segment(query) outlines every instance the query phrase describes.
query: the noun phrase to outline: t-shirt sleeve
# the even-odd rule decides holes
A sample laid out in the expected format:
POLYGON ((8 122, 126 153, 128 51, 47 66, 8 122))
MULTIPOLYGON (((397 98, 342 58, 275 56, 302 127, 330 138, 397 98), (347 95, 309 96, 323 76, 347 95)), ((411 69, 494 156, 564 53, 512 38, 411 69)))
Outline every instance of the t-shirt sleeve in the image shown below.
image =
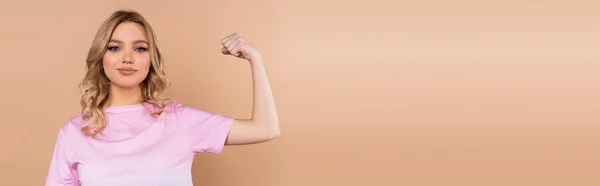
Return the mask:
POLYGON ((45 184, 47 186, 79 186, 78 177, 76 171, 71 164, 67 161, 66 157, 67 145, 66 134, 63 127, 59 132, 54 146, 54 150, 52 155, 48 173, 45 184))
POLYGON ((192 151, 195 153, 201 153, 205 152, 209 153, 218 154, 222 151, 224 146, 234 119, 233 118, 204 111, 188 107, 184 107, 183 110, 185 117, 181 118, 187 127, 187 132, 192 151))

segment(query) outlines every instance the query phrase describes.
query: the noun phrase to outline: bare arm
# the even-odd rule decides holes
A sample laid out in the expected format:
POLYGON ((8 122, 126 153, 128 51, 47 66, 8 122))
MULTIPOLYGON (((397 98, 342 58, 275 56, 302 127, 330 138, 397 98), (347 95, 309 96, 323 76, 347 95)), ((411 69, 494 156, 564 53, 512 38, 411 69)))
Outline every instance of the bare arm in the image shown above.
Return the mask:
POLYGON ((239 145, 252 144, 264 142, 274 139, 280 135, 280 130, 277 112, 270 84, 264 65, 262 57, 254 47, 246 41, 238 34, 234 34, 228 36, 222 40, 223 47, 222 50, 223 54, 232 55, 249 61, 252 70, 253 84, 253 105, 252 118, 247 120, 239 119, 234 120, 227 138, 225 145, 239 145))

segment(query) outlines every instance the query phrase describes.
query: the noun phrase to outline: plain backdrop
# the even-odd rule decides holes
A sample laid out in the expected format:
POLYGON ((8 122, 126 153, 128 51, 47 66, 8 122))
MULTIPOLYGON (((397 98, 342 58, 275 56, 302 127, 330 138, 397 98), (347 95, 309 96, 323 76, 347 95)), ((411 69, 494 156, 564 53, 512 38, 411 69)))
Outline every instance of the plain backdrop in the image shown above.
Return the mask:
POLYGON ((379 0, 361 1, 240 0, 96 1, 55 1, 5 0, 0 3, 0 178, 0 185, 30 186, 43 185, 59 126, 80 112, 78 83, 83 79, 85 58, 97 28, 110 14, 119 9, 136 9, 149 20, 156 32, 165 57, 167 75, 172 82, 171 90, 178 101, 197 108, 238 118, 250 118, 252 105, 251 72, 248 63, 220 53, 220 39, 233 32, 239 32, 263 53, 280 115, 283 136, 269 143, 226 148, 221 155, 201 155, 194 161, 193 176, 196 185, 215 186, 272 186, 391 185, 432 186, 449 185, 472 186, 529 186, 600 185, 600 23, 600 0, 517 1, 513 0, 481 1, 469 0, 447 1, 440 0, 408 1, 379 0))

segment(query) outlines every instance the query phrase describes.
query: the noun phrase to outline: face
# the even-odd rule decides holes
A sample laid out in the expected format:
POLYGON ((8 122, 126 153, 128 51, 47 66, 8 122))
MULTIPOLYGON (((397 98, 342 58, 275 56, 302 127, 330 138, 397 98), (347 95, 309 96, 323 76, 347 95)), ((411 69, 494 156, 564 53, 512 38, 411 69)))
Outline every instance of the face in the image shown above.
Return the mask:
POLYGON ((142 26, 136 23, 129 22, 125 22, 120 24, 116 27, 108 44, 106 52, 103 57, 103 65, 105 73, 109 79, 112 86, 117 86, 121 88, 135 88, 139 87, 148 74, 151 63, 148 41, 142 26))

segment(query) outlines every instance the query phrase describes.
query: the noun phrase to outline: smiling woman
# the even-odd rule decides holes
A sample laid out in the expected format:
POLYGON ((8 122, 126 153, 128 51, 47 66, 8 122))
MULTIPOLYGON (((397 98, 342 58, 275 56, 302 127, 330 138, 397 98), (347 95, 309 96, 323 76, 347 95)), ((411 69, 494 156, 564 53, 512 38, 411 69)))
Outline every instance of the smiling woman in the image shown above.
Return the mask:
POLYGON ((225 145, 239 145, 259 143, 274 139, 280 134, 277 113, 266 72, 263 67, 262 55, 247 41, 238 34, 234 33, 221 40, 223 54, 237 57, 250 62, 253 74, 254 90, 254 106, 252 120, 239 120, 184 106, 163 95, 167 83, 160 51, 155 41, 155 34, 147 21, 135 11, 117 11, 104 22, 98 31, 87 58, 87 71, 81 86, 84 92, 81 98, 82 113, 66 122, 59 130, 46 182, 46 186, 103 185, 150 185, 181 186, 192 185, 191 170, 193 156, 199 153, 220 153, 225 145))

